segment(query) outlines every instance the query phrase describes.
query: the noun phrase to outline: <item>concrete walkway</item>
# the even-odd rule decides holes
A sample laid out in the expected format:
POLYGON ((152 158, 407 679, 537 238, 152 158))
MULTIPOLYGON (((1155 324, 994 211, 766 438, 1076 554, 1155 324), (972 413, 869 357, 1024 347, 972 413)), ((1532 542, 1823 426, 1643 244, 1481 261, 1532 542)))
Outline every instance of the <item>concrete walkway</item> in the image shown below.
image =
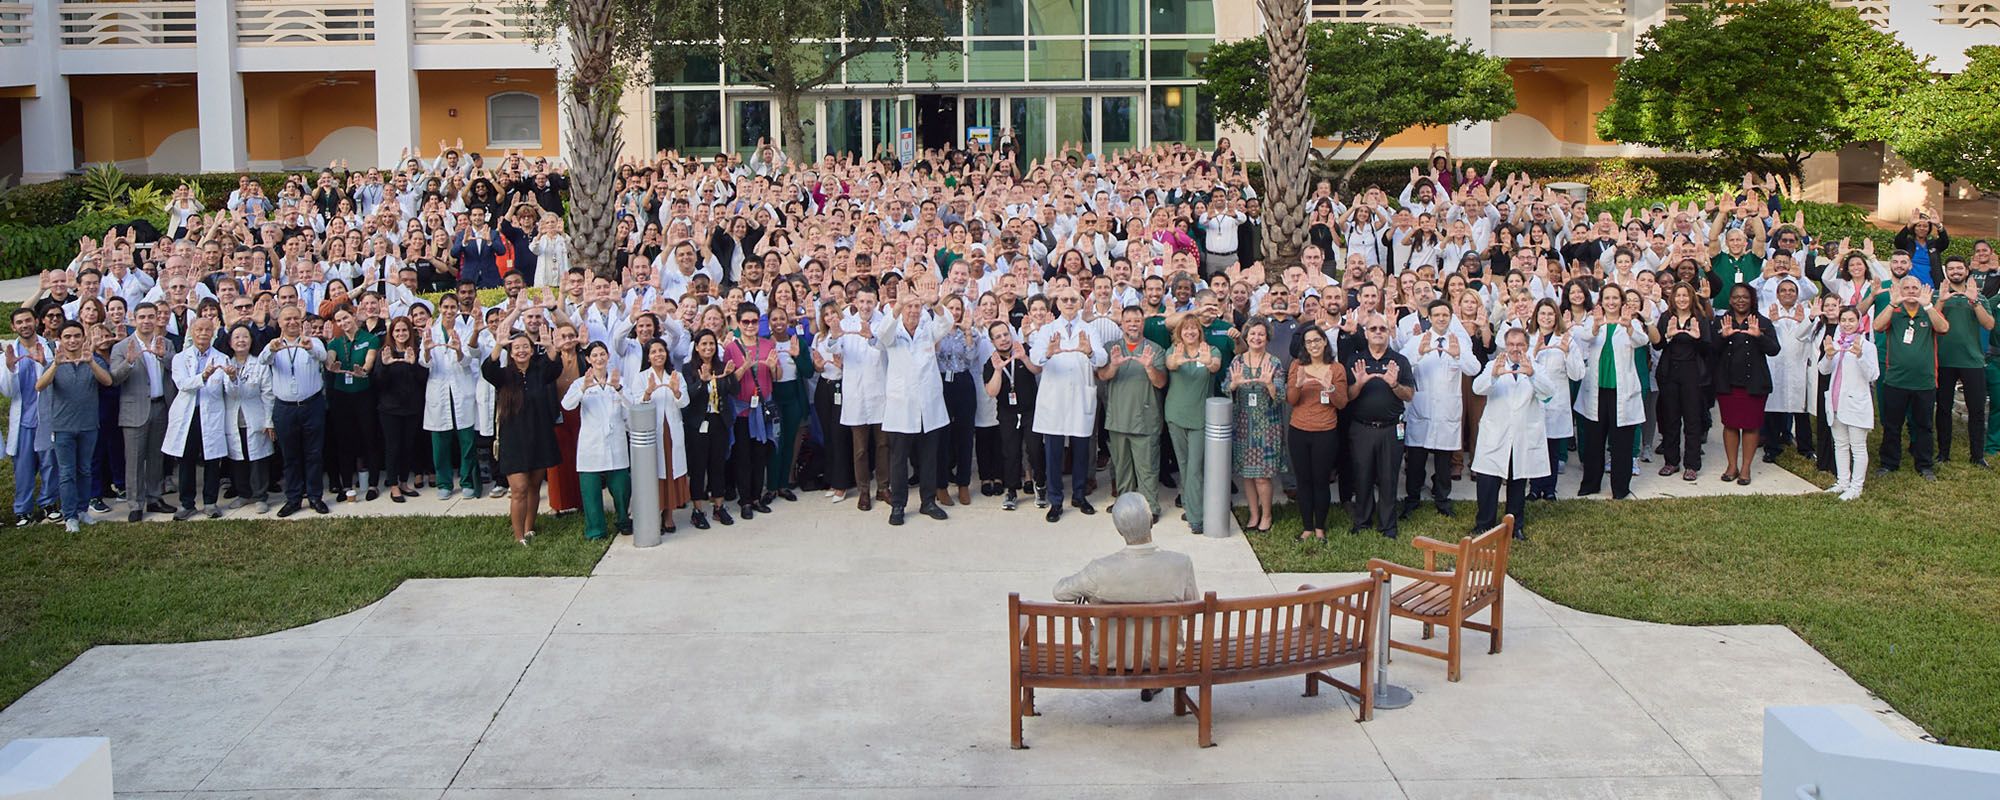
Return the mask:
MULTIPOLYGON (((1026 510, 1009 514, 983 498, 942 524, 919 517, 900 529, 810 495, 753 524, 675 534, 649 551, 620 540, 589 578, 410 581, 368 608, 288 632, 235 641, 94 648, 0 715, 0 741, 22 736, 111 736, 120 793, 158 798, 339 798, 1030 797, 1579 797, 1748 798, 1756 795, 1762 708, 1768 704, 1851 703, 1878 710, 1910 737, 1921 733, 1783 627, 1686 628, 1638 623, 1570 611, 1510 586, 1506 652, 1487 656, 1481 635, 1469 639, 1463 682, 1447 684, 1440 662, 1399 657, 1392 679, 1416 692, 1417 703, 1362 724, 1338 692, 1304 699, 1294 678, 1217 688, 1215 749, 1197 749, 1193 721, 1125 692, 1043 691, 1025 731, 1032 750, 1007 749, 1005 593, 1045 598, 1054 580, 1119 545, 1106 517, 1070 514, 1053 526, 1026 510)), ((1243 538, 1194 538, 1162 522, 1162 544, 1193 556, 1203 588, 1234 596, 1339 580, 1345 575, 1266 575, 1243 538)))

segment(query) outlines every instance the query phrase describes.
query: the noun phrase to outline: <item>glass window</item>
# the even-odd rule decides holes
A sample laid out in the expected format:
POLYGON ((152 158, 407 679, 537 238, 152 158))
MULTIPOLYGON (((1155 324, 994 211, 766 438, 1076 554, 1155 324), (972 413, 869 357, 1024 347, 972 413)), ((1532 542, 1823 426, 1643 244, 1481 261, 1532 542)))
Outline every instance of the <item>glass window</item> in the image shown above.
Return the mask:
MULTIPOLYGON (((795 100, 795 108, 787 112, 791 114, 795 114, 802 131, 802 151, 810 158, 816 159, 820 153, 817 142, 818 136, 816 130, 818 126, 818 101, 811 97, 800 97, 795 100)), ((782 139, 783 133, 781 129, 780 134, 782 139)))
POLYGON ((1082 0, 1029 0, 1028 7, 1029 34, 1036 36, 1059 35, 1080 35, 1084 33, 1082 0))
POLYGON ((1140 126, 1138 97, 1129 95, 1101 97, 1101 132, 1098 152, 1104 154, 1123 149, 1138 147, 1140 126))
POLYGON ((661 91, 656 93, 656 140, 659 149, 678 149, 682 154, 711 155, 721 151, 722 109, 719 91, 661 91))
POLYGON ((1203 149, 1214 147, 1215 129, 1211 95, 1195 86, 1155 86, 1150 90, 1151 120, 1151 138, 1153 142, 1180 142, 1203 149))
POLYGON ((1058 96, 1053 98, 1054 138, 1049 147, 1029 152, 1028 157, 1034 158, 1067 144, 1079 144, 1087 151, 1091 148, 1092 132, 1092 112, 1095 104, 1093 98, 1085 96, 1058 96))
POLYGON ((1019 36, 1025 33, 1025 12, 1023 0, 988 0, 972 7, 970 12, 971 36, 1019 36))
POLYGON ((1027 160, 1044 158, 1051 151, 1047 139, 1047 98, 1042 97, 1010 98, 1010 128, 1018 144, 1021 163, 1016 166, 1025 167, 1027 160))
POLYGON ((828 152, 836 155, 848 153, 857 154, 857 158, 867 152, 863 135, 863 99, 827 99, 826 104, 826 143, 828 152))
POLYGON ((1080 40, 1030 40, 1029 79, 1033 81, 1079 81, 1084 79, 1084 66, 1083 62, 1084 42, 1080 40))
POLYGON ((909 81, 913 83, 958 83, 964 81, 964 54, 954 49, 935 53, 924 53, 912 52, 909 57, 908 67, 909 81))
POLYGON ((847 82, 852 83, 890 83, 899 82, 901 70, 893 44, 875 44, 870 51, 849 61, 845 67, 847 82))
POLYGON ((739 100, 734 103, 734 117, 735 149, 747 157, 754 152, 760 143, 772 135, 770 110, 772 104, 767 100, 739 100))
POLYGON ((712 85, 719 83, 721 74, 720 64, 717 60, 703 56, 689 56, 679 59, 679 64, 670 64, 671 59, 664 58, 664 51, 656 51, 653 72, 656 84, 667 85, 679 84, 712 85))
POLYGON ((1213 44, 1213 40, 1203 39, 1183 40, 1152 40, 1151 45, 1151 77, 1155 79, 1198 78, 1196 68, 1213 44))
POLYGON ((541 147, 541 98, 535 94, 524 92, 501 92, 487 98, 487 130, 488 146, 529 147, 541 147))
POLYGON ((973 40, 971 44, 971 52, 969 58, 970 80, 975 82, 1022 81, 1024 74, 1024 44, 1019 41, 985 41, 973 40))
POLYGON ((872 137, 869 143, 869 151, 863 156, 870 156, 892 152, 897 134, 896 119, 896 101, 888 99, 872 99, 868 101, 870 110, 872 137))
POLYGON ((1152 0, 1151 34, 1211 34, 1215 33, 1213 0, 1152 0))
POLYGON ((1144 34, 1144 3, 1140 0, 1089 0, 1090 33, 1099 35, 1144 34))
POLYGON ((1144 50, 1143 42, 1135 40, 1130 41, 1112 40, 1108 41, 1093 41, 1089 43, 1089 73, 1092 80, 1143 80, 1144 50))

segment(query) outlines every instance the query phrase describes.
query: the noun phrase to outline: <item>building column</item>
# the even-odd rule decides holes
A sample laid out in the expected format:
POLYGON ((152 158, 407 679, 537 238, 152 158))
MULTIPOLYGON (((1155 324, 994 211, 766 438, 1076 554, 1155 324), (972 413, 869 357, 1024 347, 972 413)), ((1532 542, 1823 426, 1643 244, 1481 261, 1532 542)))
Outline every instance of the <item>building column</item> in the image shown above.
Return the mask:
POLYGON ((405 151, 422 141, 418 112, 419 86, 416 73, 412 67, 413 23, 410 4, 401 0, 375 3, 375 41, 373 47, 375 102, 375 129, 377 140, 377 168, 392 168, 405 151))
POLYGON ((196 0, 196 46, 197 98, 201 169, 205 172, 243 172, 247 166, 245 99, 236 56, 234 0, 196 0))
MULTIPOLYGON (((656 142, 657 130, 655 123, 656 104, 654 87, 650 83, 636 84, 626 86, 620 101, 623 151, 618 156, 634 156, 649 163, 652 156, 660 147, 656 142)), ((566 137, 562 137, 566 157, 567 153, 566 137)))
POLYGON ((55 180, 76 167, 76 151, 72 126, 71 97, 66 77, 60 73, 58 58, 60 50, 60 18, 54 3, 39 3, 32 14, 31 45, 44 55, 36 62, 35 97, 21 101, 23 183, 55 180))
POLYGON ((1896 153, 1892 147, 1884 143, 1882 164, 1878 188, 1878 207, 1875 217, 1901 225, 1911 221, 1918 206, 1928 205, 1936 213, 1941 214, 1945 186, 1927 173, 1913 168, 1896 153))
MULTIPOLYGON (((1490 0, 1454 0, 1452 37, 1469 41, 1473 48, 1483 53, 1492 53, 1492 13, 1490 0)), ((1447 129, 1447 145, 1454 157, 1479 158, 1490 157, 1494 151, 1493 123, 1479 121, 1468 128, 1454 125, 1447 129)))

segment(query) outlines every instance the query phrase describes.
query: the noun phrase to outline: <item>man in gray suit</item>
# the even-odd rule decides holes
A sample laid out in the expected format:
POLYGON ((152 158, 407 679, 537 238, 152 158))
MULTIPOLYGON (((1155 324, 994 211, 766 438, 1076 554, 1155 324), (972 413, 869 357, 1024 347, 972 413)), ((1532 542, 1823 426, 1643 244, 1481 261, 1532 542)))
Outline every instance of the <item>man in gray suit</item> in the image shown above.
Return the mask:
MULTIPOLYGON (((1111 509, 1112 522, 1127 544, 1121 551, 1093 560, 1080 571, 1056 583, 1053 596, 1060 602, 1085 603, 1155 603, 1192 601, 1201 599, 1190 557, 1182 553, 1160 549, 1151 536, 1153 514, 1146 498, 1135 491, 1118 496, 1111 509)), ((1127 657, 1127 669, 1154 659, 1144 633, 1151 625, 1143 623, 1128 630, 1127 657)), ((1176 654, 1186 644, 1179 641, 1179 627, 1168 624, 1176 654)), ((1141 690, 1141 699, 1148 702, 1159 690, 1141 690)), ((1093 662, 1101 655, 1093 651, 1093 662)), ((1095 637, 1090 637, 1095 651, 1095 637)))
POLYGON ((114 345, 109 362, 114 385, 119 387, 118 424, 123 432, 128 521, 139 522, 147 510, 170 514, 173 509, 164 502, 162 493, 163 467, 162 443, 165 433, 168 408, 177 390, 170 376, 175 347, 159 328, 159 309, 151 303, 141 303, 131 311, 134 333, 114 345))

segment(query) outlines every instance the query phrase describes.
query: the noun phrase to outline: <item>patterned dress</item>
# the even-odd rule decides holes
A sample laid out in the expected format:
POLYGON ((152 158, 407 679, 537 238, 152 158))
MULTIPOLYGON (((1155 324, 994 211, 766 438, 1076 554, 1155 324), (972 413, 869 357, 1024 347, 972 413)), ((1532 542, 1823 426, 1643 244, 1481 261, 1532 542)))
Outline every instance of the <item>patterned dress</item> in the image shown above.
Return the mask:
MULTIPOLYGON (((1232 391, 1234 433, 1232 449, 1232 474, 1244 478, 1273 478, 1278 476, 1282 468, 1284 423, 1281 415, 1286 377, 1281 370, 1275 373, 1275 395, 1259 383, 1238 385, 1232 391)), ((1268 356, 1262 367, 1243 366, 1247 379, 1260 379, 1266 376, 1266 372, 1280 369, 1277 360, 1268 356)))

